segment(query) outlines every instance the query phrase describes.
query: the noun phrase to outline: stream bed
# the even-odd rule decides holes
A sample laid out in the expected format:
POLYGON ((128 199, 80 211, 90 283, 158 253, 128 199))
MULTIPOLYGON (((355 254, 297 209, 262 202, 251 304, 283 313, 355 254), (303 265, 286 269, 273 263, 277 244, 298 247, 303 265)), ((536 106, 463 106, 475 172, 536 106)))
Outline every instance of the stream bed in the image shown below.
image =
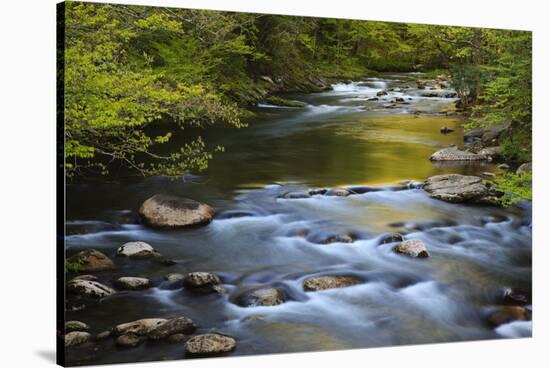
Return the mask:
MULTIPOLYGON (((143 318, 188 316, 198 325, 198 333, 217 332, 234 337, 238 347, 229 355, 245 355, 389 346, 531 336, 531 321, 517 321, 494 328, 487 324, 487 314, 500 304, 505 288, 531 290, 531 207, 525 204, 509 208, 447 203, 430 198, 421 188, 398 188, 403 180, 423 181, 430 176, 446 173, 479 175, 500 170, 492 163, 435 164, 428 159, 433 152, 450 144, 463 145, 462 118, 438 113, 456 100, 447 97, 453 90, 436 90, 440 97, 422 97, 429 90, 418 90, 410 74, 388 74, 356 82, 335 84, 332 91, 286 96, 306 103, 305 107, 291 108, 261 104, 246 129, 210 128, 202 136, 209 144, 225 146, 225 152, 216 154, 204 172, 175 179, 162 177, 132 178, 68 184, 66 190, 66 253, 94 247, 114 260, 117 270, 98 273, 99 281, 111 287, 120 276, 143 276, 152 279, 154 287, 139 291, 122 291, 82 310, 67 310, 66 319, 87 322, 95 334, 119 324, 143 318), (156 193, 173 194, 206 203, 216 209, 216 217, 209 225, 185 230, 160 231, 121 220, 156 193), (186 273, 203 270, 219 275, 227 293, 199 295, 172 286, 162 277, 169 273, 186 273), (245 290, 263 286, 280 288, 288 298, 284 304, 266 307, 242 307, 234 299, 245 290), (420 239, 429 247, 430 259, 412 259, 392 252, 392 244, 379 244, 382 235, 397 231, 407 239, 420 239), (115 257, 116 249, 128 241, 145 241, 175 263, 168 265, 148 260, 131 260, 115 257), (335 275, 352 275, 363 281, 351 287, 306 293, 302 286, 305 277, 335 275), (345 197, 315 195, 309 198, 283 199, 285 193, 319 187, 330 188, 375 186, 376 190, 345 197), (323 239, 341 233, 353 235, 354 242, 323 244, 323 239), (455 131, 445 135, 438 130, 445 125, 455 131), (372 100, 380 90, 390 90, 389 94, 372 100), (405 103, 387 107, 396 98, 402 98, 405 103)), ((117 347, 112 338, 87 347, 67 350, 67 364, 74 365, 177 359, 185 358, 184 345, 149 341, 129 350, 117 347)))

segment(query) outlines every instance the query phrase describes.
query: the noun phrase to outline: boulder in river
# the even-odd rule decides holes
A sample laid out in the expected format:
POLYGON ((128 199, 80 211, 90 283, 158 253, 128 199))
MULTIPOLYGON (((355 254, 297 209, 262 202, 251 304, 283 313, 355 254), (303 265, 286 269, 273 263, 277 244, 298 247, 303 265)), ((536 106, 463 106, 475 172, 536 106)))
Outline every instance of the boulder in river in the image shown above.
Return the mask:
POLYGON ((161 194, 157 194, 145 201, 139 209, 139 214, 147 225, 157 228, 174 228, 205 224, 209 223, 212 219, 215 212, 213 208, 207 205, 190 199, 174 196, 161 194))
POLYGON ((309 195, 313 196, 316 195, 324 195, 329 190, 325 188, 313 188, 308 190, 309 195))
POLYGON ((85 275, 80 275, 73 278, 72 280, 84 280, 93 281, 97 281, 99 280, 97 276, 89 274, 83 274, 85 275))
POLYGON ((400 243, 393 248, 393 251, 396 253, 406 255, 415 258, 426 258, 430 256, 430 255, 425 245, 421 240, 415 239, 410 239, 412 240, 407 240, 400 243))
POLYGON ((88 331, 90 328, 90 326, 84 322, 73 320, 74 321, 69 321, 65 322, 65 331, 66 333, 76 331, 88 331))
POLYGON ((495 191, 491 184, 484 182, 482 178, 475 176, 467 176, 456 174, 445 174, 431 177, 425 181, 424 189, 429 193, 430 197, 448 202, 457 203, 469 203, 492 204, 498 204, 495 191))
POLYGON ((484 132, 482 128, 475 128, 464 132, 463 138, 465 142, 469 143, 474 142, 479 140, 480 141, 482 137, 484 132))
POLYGON ((344 197, 353 194, 352 191, 349 190, 345 188, 334 188, 327 190, 325 194, 327 196, 335 196, 344 197))
POLYGON ((467 151, 463 151, 455 147, 446 147, 434 153, 430 156, 430 160, 435 161, 478 161, 487 160, 486 156, 473 153, 467 151))
POLYGON ((75 294, 79 296, 94 299, 98 299, 115 294, 116 291, 111 288, 96 281, 82 280, 72 280, 67 283, 67 291, 70 293, 75 294))
POLYGON ((529 310, 521 306, 504 306, 500 307, 490 314, 488 321, 492 326, 497 327, 497 326, 515 321, 526 321, 531 320, 531 314, 529 310))
POLYGON ((141 336, 145 336, 168 320, 160 318, 147 318, 138 320, 117 325, 113 329, 113 333, 118 336, 122 335, 133 334, 141 336))
POLYGON ((231 337, 215 333, 210 333, 208 334, 198 335, 193 337, 186 342, 185 347, 186 353, 192 356, 209 356, 222 354, 230 352, 236 348, 236 341, 231 337))
POLYGON ((91 339, 91 334, 87 332, 81 331, 74 331, 67 333, 64 338, 65 343, 65 347, 71 347, 83 344, 87 342, 91 339))
POLYGON ((255 290, 251 292, 246 293, 239 297, 239 304, 249 307, 254 306, 273 306, 281 304, 285 302, 285 295, 280 289, 274 288, 261 288, 255 290))
POLYGON ((501 157, 502 156, 503 148, 500 146, 494 146, 490 147, 484 148, 477 153, 480 155, 482 155, 486 157, 490 160, 497 159, 501 157))
POLYGON ((440 132, 443 134, 447 134, 455 131, 454 130, 454 129, 449 128, 445 126, 440 128, 440 132))
POLYGON ((224 291, 223 287, 221 287, 221 282, 220 278, 216 275, 212 273, 206 272, 191 272, 185 276, 184 281, 184 286, 189 289, 205 292, 216 292, 220 293, 224 291))
POLYGON ((137 290, 146 289, 152 286, 152 283, 150 279, 139 277, 121 277, 116 280, 115 284, 119 288, 129 290, 137 290))
POLYGON ((481 140, 485 146, 497 144, 500 139, 506 133, 510 127, 510 124, 503 124, 501 125, 496 125, 482 130, 481 140))
POLYGON ((167 337, 166 342, 174 344, 181 343, 187 340, 187 335, 181 333, 177 333, 167 337))
POLYGON ((305 291, 320 291, 329 289, 340 288, 351 286, 361 283, 361 280, 353 276, 348 276, 328 275, 326 276, 312 277, 304 280, 303 285, 305 291))
POLYGON ((377 96, 379 97, 384 96, 388 94, 388 92, 382 90, 382 91, 377 92, 376 95, 377 96))
POLYGON ((146 258, 160 255, 152 246, 145 242, 141 241, 136 241, 132 242, 127 242, 117 249, 117 256, 125 256, 135 258, 146 258))
POLYGON ((509 288, 504 290, 503 297, 503 302, 510 305, 527 305, 532 303, 531 299, 532 299, 530 291, 527 291, 513 288, 509 288))
POLYGON ((100 251, 93 249, 85 249, 67 258, 67 265, 68 269, 72 271, 83 272, 94 272, 107 270, 111 270, 115 268, 115 266, 112 260, 100 251))
POLYGON ((435 98, 439 97, 439 94, 434 92, 430 92, 432 93, 426 93, 422 94, 422 97, 435 98))
POLYGON ((175 334, 191 334, 196 330, 196 326, 190 318, 184 317, 176 317, 178 318, 173 318, 166 321, 157 326, 157 327, 148 333, 148 337, 154 340, 163 339, 175 334))
POLYGON ((428 81, 426 80, 417 80, 416 82, 418 90, 419 89, 425 89, 428 83, 428 81))

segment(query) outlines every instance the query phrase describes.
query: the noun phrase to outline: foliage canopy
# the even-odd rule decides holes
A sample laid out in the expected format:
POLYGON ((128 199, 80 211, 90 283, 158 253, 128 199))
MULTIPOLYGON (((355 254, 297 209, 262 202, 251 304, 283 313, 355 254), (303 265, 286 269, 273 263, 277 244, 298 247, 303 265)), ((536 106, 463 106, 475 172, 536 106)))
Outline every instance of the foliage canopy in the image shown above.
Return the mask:
POLYGON ((516 156, 518 145, 530 147, 531 115, 531 33, 527 32, 458 27, 332 19, 104 4, 67 2, 64 17, 65 45, 58 51, 64 53, 64 100, 66 169, 69 176, 96 173, 106 174, 121 166, 143 175, 176 175, 187 171, 204 169, 213 153, 223 147, 211 147, 198 135, 185 128, 203 128, 220 123, 243 128, 245 109, 260 80, 268 78, 288 89, 307 89, 309 81, 317 77, 358 78, 379 71, 427 71, 439 69, 450 71, 452 80, 464 106, 473 106, 472 125, 484 126, 515 121, 518 140, 509 139, 508 155, 516 156), (167 152, 161 148, 172 140, 175 132, 183 129, 185 138, 178 150, 167 152))

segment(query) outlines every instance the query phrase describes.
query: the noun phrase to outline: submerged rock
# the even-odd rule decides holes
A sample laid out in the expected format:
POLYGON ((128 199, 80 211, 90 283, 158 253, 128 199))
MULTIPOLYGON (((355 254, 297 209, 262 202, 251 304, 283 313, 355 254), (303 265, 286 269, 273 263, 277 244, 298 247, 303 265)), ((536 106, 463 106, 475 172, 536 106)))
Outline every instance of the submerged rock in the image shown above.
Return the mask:
POLYGON ((220 278, 216 275, 212 273, 204 272, 193 272, 186 275, 183 281, 186 288, 205 292, 216 292, 220 293, 224 291, 223 287, 221 287, 221 282, 220 278))
POLYGON ((249 307, 254 306, 272 306, 281 304, 285 302, 285 297, 284 293, 280 290, 276 288, 261 288, 245 294, 239 297, 239 303, 243 306, 249 307))
POLYGON ((105 340, 110 337, 111 337, 112 333, 112 331, 108 330, 97 334, 95 337, 95 340, 102 341, 100 340, 105 340))
POLYGON ((495 191, 491 184, 484 182, 482 178, 475 176, 467 176, 456 174, 447 174, 443 175, 439 175, 428 178, 425 183, 424 188, 432 198, 454 203, 465 203, 498 204, 495 191))
POLYGON ((230 352, 236 348, 236 341, 231 337, 215 333, 210 333, 208 334, 198 335, 191 338, 185 345, 185 350, 187 354, 191 355, 206 356, 217 355, 230 352))
POLYGON ((411 240, 407 240, 402 242, 394 247, 393 250, 395 253, 402 254, 415 258, 426 258, 430 256, 430 255, 424 243, 421 240, 413 239, 411 240))
POLYGON ((309 192, 305 191, 293 191, 295 192, 291 192, 285 193, 282 197, 282 198, 287 199, 301 199, 310 198, 311 196, 311 194, 309 192))
POLYGON ((309 189, 308 192, 311 196, 316 195, 324 195, 329 190, 325 188, 311 188, 313 189, 309 189))
POLYGON ((323 244, 340 243, 351 243, 355 240, 354 239, 351 235, 345 234, 338 234, 330 236, 329 237, 323 240, 322 241, 323 244))
POLYGON ((185 275, 184 275, 180 273, 170 273, 165 275, 164 274, 164 279, 171 282, 183 281, 185 279, 185 275))
POLYGON ((397 242, 401 242, 404 240, 402 235, 398 233, 390 233, 382 236, 379 242, 379 245, 393 243, 397 242))
POLYGON ((118 336, 132 334, 140 336, 145 336, 168 320, 160 318, 147 318, 138 320, 117 325, 113 329, 113 333, 118 336))
POLYGON ((526 321, 531 320, 531 313, 526 308, 519 306, 504 306, 497 309, 497 310, 490 314, 488 321, 494 327, 514 321, 526 321))
POLYGON ((216 219, 230 219, 248 217, 252 217, 256 215, 256 213, 252 211, 238 210, 228 210, 216 215, 216 219))
POLYGON ((486 156, 473 153, 461 150, 455 147, 448 147, 440 150, 434 153, 430 156, 430 160, 435 161, 478 161, 487 160, 486 156))
POLYGON ((107 270, 111 270, 115 268, 115 266, 112 260, 100 251, 93 249, 85 249, 67 258, 67 263, 70 267, 69 268, 74 271, 83 272, 94 272, 107 270))
POLYGON ((136 334, 130 333, 126 334, 124 334, 117 337, 116 341, 117 345, 124 347, 130 348, 131 347, 135 347, 141 343, 144 339, 143 337, 136 334))
POLYGON ((139 290, 148 288, 152 286, 152 282, 149 279, 140 277, 122 277, 116 280, 116 286, 122 289, 133 290, 139 290))
POLYGON ((91 339, 91 337, 90 333, 81 331, 73 331, 68 333, 67 333, 64 338, 65 343, 65 347, 71 347, 75 346, 80 345, 87 342, 91 339))
POLYGON ((453 129, 446 127, 442 127, 441 126, 440 131, 443 134, 447 134, 455 131, 453 130, 455 129, 453 129))
POLYGON ((425 93, 421 95, 422 97, 435 98, 439 97, 439 94, 434 92, 430 93, 425 93))
POLYGON ((117 249, 117 256, 125 256, 135 258, 145 258, 152 257, 160 255, 152 246, 145 242, 141 241, 137 241, 133 242, 127 242, 117 249))
POLYGON ((286 99, 278 96, 270 96, 265 99, 267 103, 278 106, 288 107, 292 107, 299 108, 307 106, 304 102, 293 100, 286 99))
POLYGON ((79 321, 67 321, 65 324, 65 331, 66 333, 76 331, 88 331, 90 328, 90 326, 83 322, 79 321))
POLYGON ((82 280, 72 280, 67 283, 67 291, 70 293, 75 294, 79 296, 94 299, 98 299, 115 294, 117 292, 111 288, 96 281, 82 280))
POLYGON ((157 228, 174 228, 205 224, 209 223, 212 219, 215 212, 213 208, 205 204, 200 203, 190 199, 161 194, 157 194, 145 201, 139 209, 139 214, 147 225, 157 228))
POLYGON ((361 283, 361 280, 353 276, 331 276, 326 276, 312 277, 304 280, 303 285, 305 291, 319 291, 336 288, 341 288, 350 286, 355 285, 361 283))
POLYGON ((519 305, 526 305, 531 304, 531 292, 526 291, 512 288, 504 290, 503 296, 503 300, 506 304, 519 305))
POLYGON ((164 322, 159 325, 154 329, 148 333, 148 337, 155 340, 163 339, 175 334, 189 334, 193 333, 196 329, 196 327, 192 320, 186 317, 179 317, 171 319, 164 322))
POLYGON ((345 188, 334 188, 326 191, 325 195, 328 196, 348 196, 352 194, 353 194, 353 192, 345 188))

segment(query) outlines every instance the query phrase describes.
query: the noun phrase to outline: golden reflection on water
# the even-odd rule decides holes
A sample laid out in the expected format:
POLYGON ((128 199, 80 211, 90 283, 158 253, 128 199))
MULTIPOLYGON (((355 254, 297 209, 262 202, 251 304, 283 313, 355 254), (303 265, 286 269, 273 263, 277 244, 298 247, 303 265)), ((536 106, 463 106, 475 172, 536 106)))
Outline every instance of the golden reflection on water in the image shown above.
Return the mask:
POLYGON ((376 170, 376 175, 365 171, 362 179, 360 173, 354 183, 343 181, 340 185, 381 185, 395 183, 405 180, 417 180, 422 181, 428 177, 449 170, 442 170, 429 161, 430 155, 437 150, 450 144, 461 145, 463 140, 462 120, 457 118, 451 118, 429 115, 430 116, 398 115, 387 115, 369 116, 354 123, 339 126, 335 131, 336 135, 352 136, 356 140, 364 141, 364 146, 369 145, 373 147, 365 147, 359 160, 367 163, 365 170, 376 170), (453 133, 445 135, 441 134, 439 129, 444 126, 454 129, 453 133), (370 149, 374 147, 380 150, 370 149))
POLYGON ((437 115, 427 115, 397 114, 373 114, 343 115, 332 117, 328 120, 313 121, 306 124, 296 123, 289 131, 277 132, 277 122, 273 123, 274 134, 266 138, 251 127, 247 137, 228 149, 226 154, 219 155, 212 162, 212 169, 217 181, 238 188, 256 188, 271 184, 298 183, 318 187, 334 187, 352 185, 379 185, 396 183, 406 180, 422 181, 431 176, 446 173, 475 174, 494 170, 494 165, 460 163, 442 164, 431 162, 428 157, 436 151, 452 144, 462 147, 463 141, 462 119, 437 115), (454 129, 453 133, 445 135, 439 132, 442 126, 454 129))

